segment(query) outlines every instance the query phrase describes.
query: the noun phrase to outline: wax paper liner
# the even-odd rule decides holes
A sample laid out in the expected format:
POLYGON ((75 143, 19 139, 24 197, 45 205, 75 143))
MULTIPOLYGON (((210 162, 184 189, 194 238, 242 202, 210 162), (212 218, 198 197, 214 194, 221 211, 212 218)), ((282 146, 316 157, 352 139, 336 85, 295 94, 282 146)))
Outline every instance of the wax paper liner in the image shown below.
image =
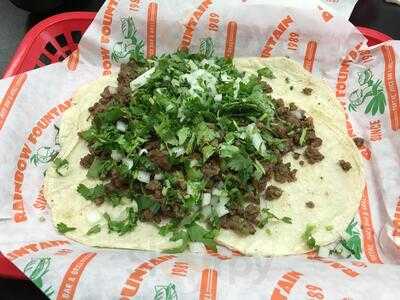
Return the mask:
POLYGON ((320 1, 230 1, 214 0, 192 1, 124 1, 108 0, 104 5, 81 41, 79 49, 65 61, 0 81, 0 183, 0 250, 52 299, 193 299, 256 298, 287 299, 397 299, 400 294, 399 278, 400 197, 399 148, 400 111, 399 88, 397 80, 400 43, 393 41, 370 48, 365 47, 365 38, 339 14, 320 1), (363 137, 367 143, 360 149, 365 165, 367 181, 358 212, 339 242, 321 249, 318 256, 314 254, 273 258, 250 258, 220 247, 217 253, 199 247, 198 252, 172 256, 151 252, 90 248, 66 239, 54 230, 46 202, 41 191, 43 174, 58 147, 54 144, 55 126, 71 104, 71 97, 79 87, 101 76, 118 71, 118 64, 127 61, 132 52, 142 46, 146 57, 187 47, 191 51, 210 51, 227 57, 240 56, 287 56, 301 63, 304 68, 325 79, 336 92, 336 96, 346 112, 349 135, 363 137))

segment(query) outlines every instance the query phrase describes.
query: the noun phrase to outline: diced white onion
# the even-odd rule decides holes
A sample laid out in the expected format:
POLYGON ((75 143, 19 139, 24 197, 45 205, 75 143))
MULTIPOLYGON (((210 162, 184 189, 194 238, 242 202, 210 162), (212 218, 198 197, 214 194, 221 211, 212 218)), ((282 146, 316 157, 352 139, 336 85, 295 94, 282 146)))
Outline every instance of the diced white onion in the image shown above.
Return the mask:
POLYGON ((216 102, 220 102, 222 99, 222 94, 217 94, 214 99, 216 102))
POLYGON ((151 77, 152 73, 155 71, 155 67, 153 67, 132 81, 131 80, 130 87, 133 91, 134 90, 137 88, 141 87, 142 85, 146 84, 147 80, 151 77))
POLYGON ((202 206, 206 206, 210 204, 211 202, 211 194, 209 193, 204 193, 203 196, 202 202, 202 206))
POLYGON ((139 154, 139 156, 143 154, 148 154, 148 150, 144 148, 140 150, 138 154, 139 154))
POLYGON ((122 160, 124 164, 128 167, 129 171, 133 166, 133 160, 128 158, 125 158, 122 160))
POLYGON ((121 121, 117 121, 116 126, 116 127, 119 131, 124 132, 127 130, 128 125, 125 123, 121 121))
POLYGON ((221 203, 220 203, 216 206, 215 210, 218 216, 220 217, 225 215, 229 213, 229 211, 225 206, 225 204, 221 203))
POLYGON ((185 149, 182 147, 175 147, 171 149, 171 152, 177 157, 178 157, 184 154, 185 153, 185 149))
POLYGON ((137 176, 137 180, 138 180, 145 183, 149 183, 150 179, 150 173, 143 171, 139 171, 137 176))
POLYGON ((119 161, 123 159, 123 154, 121 153, 117 150, 112 150, 111 153, 111 158, 116 161, 119 161))
POLYGON ((91 211, 89 211, 86 216, 87 220, 90 224, 94 224, 100 221, 101 217, 101 216, 97 211, 93 210, 91 211))
POLYGON ((163 174, 161 173, 156 174, 154 176, 154 180, 162 180, 163 178, 163 174))
POLYGON ((190 252, 195 253, 204 253, 204 247, 203 243, 197 242, 191 242, 189 246, 190 252))
POLYGON ((139 211, 138 210, 138 206, 136 201, 134 200, 132 200, 132 207, 135 212, 139 211))
POLYGON ((292 111, 292 114, 298 119, 302 119, 304 116, 305 112, 302 110, 296 109, 298 110, 292 111))

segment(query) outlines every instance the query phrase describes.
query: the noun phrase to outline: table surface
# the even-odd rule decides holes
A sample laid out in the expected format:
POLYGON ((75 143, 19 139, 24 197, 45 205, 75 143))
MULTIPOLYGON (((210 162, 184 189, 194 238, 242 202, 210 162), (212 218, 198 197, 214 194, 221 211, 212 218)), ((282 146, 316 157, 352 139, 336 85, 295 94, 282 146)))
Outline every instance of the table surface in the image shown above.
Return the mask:
MULTIPOLYGON (((0 43, 0 74, 3 72, 24 34, 36 23, 50 15, 65 11, 97 11, 105 0, 88 0, 84 1, 76 0, 68 0, 64 6, 46 15, 35 15, 15 7, 12 3, 6 0, 0 0, 0 39, 3 43, 0 43)), ((385 3, 384 0, 360 0, 356 6, 350 19, 354 25, 368 27, 372 28, 387 34, 393 38, 400 40, 400 20, 400 7, 393 4, 385 3)), ((7 299, 22 299, 41 300, 46 298, 31 282, 17 281, 2 279, 0 277, 0 300, 7 299)))

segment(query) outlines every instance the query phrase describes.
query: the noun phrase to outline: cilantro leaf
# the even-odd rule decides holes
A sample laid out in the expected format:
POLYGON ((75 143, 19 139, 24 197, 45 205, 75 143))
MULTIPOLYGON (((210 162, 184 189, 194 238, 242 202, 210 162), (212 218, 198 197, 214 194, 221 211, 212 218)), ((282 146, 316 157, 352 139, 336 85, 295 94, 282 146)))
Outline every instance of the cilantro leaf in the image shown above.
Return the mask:
POLYGON ((69 227, 64 223, 61 222, 56 225, 56 227, 58 232, 63 234, 64 233, 76 230, 76 228, 74 227, 69 227))
POLYGON ((311 224, 307 224, 306 229, 302 236, 303 242, 304 240, 306 244, 309 249, 318 249, 319 247, 316 243, 316 241, 314 237, 312 235, 314 232, 316 228, 316 226, 311 224))
POLYGON ((190 129, 187 127, 183 127, 177 132, 178 140, 178 144, 181 145, 186 141, 190 134, 190 129))
POLYGON ((196 223, 192 223, 194 224, 187 228, 187 230, 189 237, 192 242, 200 242, 215 251, 217 250, 216 245, 214 238, 216 234, 214 231, 208 231, 201 226, 196 223))
POLYGON ((97 156, 91 165, 87 173, 87 177, 90 178, 103 178, 111 169, 114 163, 110 160, 104 160, 98 159, 97 156))
POLYGON ((151 213, 156 213, 158 212, 160 208, 160 204, 154 200, 154 199, 149 196, 145 195, 140 195, 140 196, 136 198, 136 201, 138 206, 138 210, 141 211, 147 209, 149 209, 153 212, 151 213))
POLYGON ((104 215, 103 215, 107 222, 108 226, 109 232, 116 232, 120 236, 132 231, 136 228, 138 218, 136 213, 131 206, 130 208, 126 208, 127 217, 123 220, 120 221, 116 221, 112 220, 108 213, 104 213, 104 215))
POLYGON ((307 128, 303 128, 302 131, 299 142, 301 147, 302 146, 303 146, 306 140, 307 128))
POLYGON ((257 73, 259 78, 264 77, 271 79, 273 79, 276 77, 273 74, 273 73, 270 68, 266 67, 263 68, 258 70, 257 69, 257 73))
POLYGON ((203 162, 205 162, 216 152, 216 148, 215 147, 211 145, 208 145, 202 148, 203 162))
POLYGON ((90 235, 98 233, 101 231, 101 227, 100 224, 98 224, 96 225, 89 229, 89 230, 86 234, 86 235, 90 235))
POLYGON ((53 162, 55 166, 55 170, 57 174, 61 176, 65 176, 66 168, 67 170, 69 162, 65 159, 63 159, 56 157, 53 162))
POLYGON ((106 195, 106 190, 104 185, 99 184, 92 188, 89 188, 83 184, 79 184, 77 188, 78 193, 80 193, 85 199, 90 201, 94 201, 98 198, 103 197, 106 195))
POLYGON ((281 221, 288 224, 292 224, 292 219, 289 217, 285 217, 279 218, 268 209, 267 208, 263 208, 261 212, 261 219, 258 223, 257 225, 259 228, 263 228, 269 221, 274 219, 277 221, 281 221))

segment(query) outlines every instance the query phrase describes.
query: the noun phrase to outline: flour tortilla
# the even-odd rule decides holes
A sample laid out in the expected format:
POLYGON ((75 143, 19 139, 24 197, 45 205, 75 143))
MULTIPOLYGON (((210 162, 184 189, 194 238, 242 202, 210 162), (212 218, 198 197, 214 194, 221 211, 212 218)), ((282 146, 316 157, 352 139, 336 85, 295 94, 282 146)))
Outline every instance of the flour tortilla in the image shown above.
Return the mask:
MULTIPOLYGON (((236 66, 243 71, 254 72, 264 66, 271 68, 276 78, 267 80, 273 89, 273 97, 283 99, 286 103, 293 102, 313 117, 316 133, 324 140, 321 150, 325 157, 323 161, 313 165, 305 164, 304 168, 290 156, 286 156, 284 160, 292 163, 298 170, 296 183, 275 184, 283 189, 284 193, 280 199, 268 202, 262 201, 261 206, 266 206, 279 217, 289 216, 294 224, 279 222, 268 223, 264 229, 258 229, 254 235, 244 237, 227 230, 221 230, 216 242, 247 255, 258 255, 263 256, 296 254, 310 251, 301 237, 308 224, 317 226, 313 235, 318 245, 328 244, 338 239, 352 219, 357 211, 364 184, 361 158, 357 148, 346 133, 344 112, 328 85, 321 80, 314 77, 295 62, 285 58, 242 58, 235 60, 236 66), (345 173, 337 163, 341 158, 352 163, 352 169, 345 173), (304 87, 313 88, 313 93, 308 96, 301 93, 304 87), (305 203, 311 200, 315 205, 314 209, 307 208, 305 203)), ((80 158, 89 152, 84 142, 78 138, 77 133, 90 127, 87 108, 97 102, 104 87, 117 85, 115 76, 108 76, 81 88, 73 99, 74 106, 65 113, 60 129, 59 139, 61 146, 60 157, 65 158, 69 161, 69 168, 65 177, 58 176, 52 166, 48 170, 45 179, 44 192, 52 212, 54 225, 61 222, 78 229, 66 233, 66 236, 79 242, 93 246, 161 251, 176 246, 181 243, 169 241, 170 236, 163 237, 159 235, 156 226, 139 222, 137 228, 132 232, 119 237, 116 233, 108 233, 107 224, 102 216, 104 212, 108 212, 112 218, 123 218, 124 209, 132 204, 114 207, 106 203, 99 207, 86 200, 76 192, 76 187, 81 183, 91 187, 99 183, 86 177, 86 170, 79 165, 80 158), (101 233, 86 236, 87 231, 96 224, 101 224, 101 233)))

